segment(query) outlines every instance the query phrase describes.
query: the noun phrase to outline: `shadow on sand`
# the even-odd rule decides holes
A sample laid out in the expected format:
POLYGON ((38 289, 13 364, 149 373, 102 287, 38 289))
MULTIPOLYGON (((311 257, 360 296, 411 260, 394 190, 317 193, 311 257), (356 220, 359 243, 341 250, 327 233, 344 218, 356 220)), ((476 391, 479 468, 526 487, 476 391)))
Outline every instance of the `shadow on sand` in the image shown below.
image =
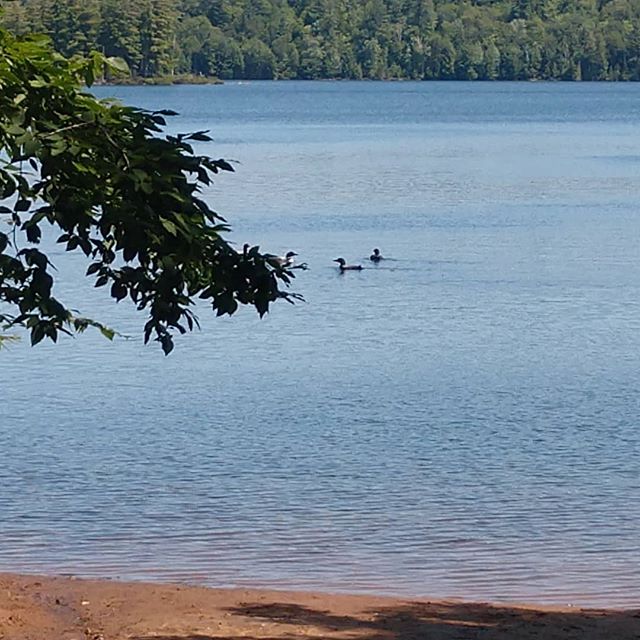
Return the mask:
POLYGON ((340 615, 295 604, 274 602, 269 604, 247 604, 229 609, 232 614, 265 623, 264 631, 254 635, 159 635, 139 637, 133 640, 242 640, 325 640, 330 638, 349 640, 616 640, 638 640, 640 636, 640 611, 623 611, 577 610, 573 612, 548 612, 480 604, 452 603, 411 603, 365 610, 355 615, 340 615))

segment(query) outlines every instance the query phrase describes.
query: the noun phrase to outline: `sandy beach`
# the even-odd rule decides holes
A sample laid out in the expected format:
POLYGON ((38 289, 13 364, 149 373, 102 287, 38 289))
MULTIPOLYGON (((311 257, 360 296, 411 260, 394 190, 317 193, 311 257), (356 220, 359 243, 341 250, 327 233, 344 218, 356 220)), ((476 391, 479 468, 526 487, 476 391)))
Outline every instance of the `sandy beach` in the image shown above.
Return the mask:
POLYGON ((640 637, 640 609, 624 611, 563 608, 541 608, 431 600, 406 600, 382 597, 260 590, 222 589, 143 583, 122 583, 116 581, 0 574, 0 640, 237 640, 241 638, 256 640, 334 639, 339 640, 523 640, 531 639, 636 640, 640 637))

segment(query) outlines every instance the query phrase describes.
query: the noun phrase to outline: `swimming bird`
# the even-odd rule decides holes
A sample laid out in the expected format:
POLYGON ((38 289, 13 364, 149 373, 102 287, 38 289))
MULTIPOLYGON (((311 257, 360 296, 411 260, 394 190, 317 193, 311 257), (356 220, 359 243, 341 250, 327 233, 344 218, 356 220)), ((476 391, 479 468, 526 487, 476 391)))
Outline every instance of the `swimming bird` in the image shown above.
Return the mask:
POLYGON ((375 263, 377 263, 384 259, 384 257, 380 254, 380 250, 378 248, 374 248, 373 250, 373 254, 370 256, 370 260, 375 263))
POLYGON ((339 265, 339 269, 341 273, 348 270, 361 270, 364 268, 360 265, 347 265, 345 260, 343 258, 339 258, 334 260, 335 263, 336 261, 339 265))
POLYGON ((288 251, 285 256, 275 256, 269 255, 267 256, 268 260, 277 266, 281 268, 286 268, 292 266, 294 262, 293 258, 299 254, 292 251, 288 251))

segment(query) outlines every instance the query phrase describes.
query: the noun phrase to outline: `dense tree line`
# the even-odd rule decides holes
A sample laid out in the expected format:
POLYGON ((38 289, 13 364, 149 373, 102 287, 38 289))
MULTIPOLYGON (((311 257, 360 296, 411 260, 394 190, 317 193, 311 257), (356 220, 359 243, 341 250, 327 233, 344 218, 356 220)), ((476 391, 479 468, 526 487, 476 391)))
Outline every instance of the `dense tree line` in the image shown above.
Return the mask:
POLYGON ((640 80, 640 0, 15 0, 4 2, 3 23, 16 33, 47 32, 60 52, 69 55, 95 49, 125 59, 134 75, 145 77, 190 74, 228 78, 334 78, 487 79, 640 80))

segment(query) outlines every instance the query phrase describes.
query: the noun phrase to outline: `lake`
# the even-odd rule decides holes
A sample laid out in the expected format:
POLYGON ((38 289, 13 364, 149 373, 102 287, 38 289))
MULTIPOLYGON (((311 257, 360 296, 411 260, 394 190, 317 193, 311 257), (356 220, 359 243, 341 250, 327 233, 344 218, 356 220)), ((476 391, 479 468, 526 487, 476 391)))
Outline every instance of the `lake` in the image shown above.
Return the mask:
POLYGON ((203 331, 178 339, 176 351, 165 359, 157 345, 142 346, 142 318, 82 281, 83 260, 54 248, 62 299, 134 338, 111 343, 92 333, 31 349, 25 341, 2 352, 3 378, 0 411, 0 570, 195 582, 215 586, 258 586, 602 606, 638 606, 640 589, 640 86, 629 84, 504 83, 230 82, 220 87, 100 87, 95 92, 146 108, 177 110, 170 131, 210 130, 214 139, 197 150, 236 161, 236 173, 221 175, 205 196, 233 225, 232 239, 240 246, 246 241, 278 254, 294 249, 309 266, 293 283, 306 303, 277 305, 263 321, 246 309, 231 319, 214 320, 202 308, 203 331), (339 276, 332 260, 341 256, 367 269, 339 276), (367 260, 375 246, 390 258, 376 267, 367 260))

